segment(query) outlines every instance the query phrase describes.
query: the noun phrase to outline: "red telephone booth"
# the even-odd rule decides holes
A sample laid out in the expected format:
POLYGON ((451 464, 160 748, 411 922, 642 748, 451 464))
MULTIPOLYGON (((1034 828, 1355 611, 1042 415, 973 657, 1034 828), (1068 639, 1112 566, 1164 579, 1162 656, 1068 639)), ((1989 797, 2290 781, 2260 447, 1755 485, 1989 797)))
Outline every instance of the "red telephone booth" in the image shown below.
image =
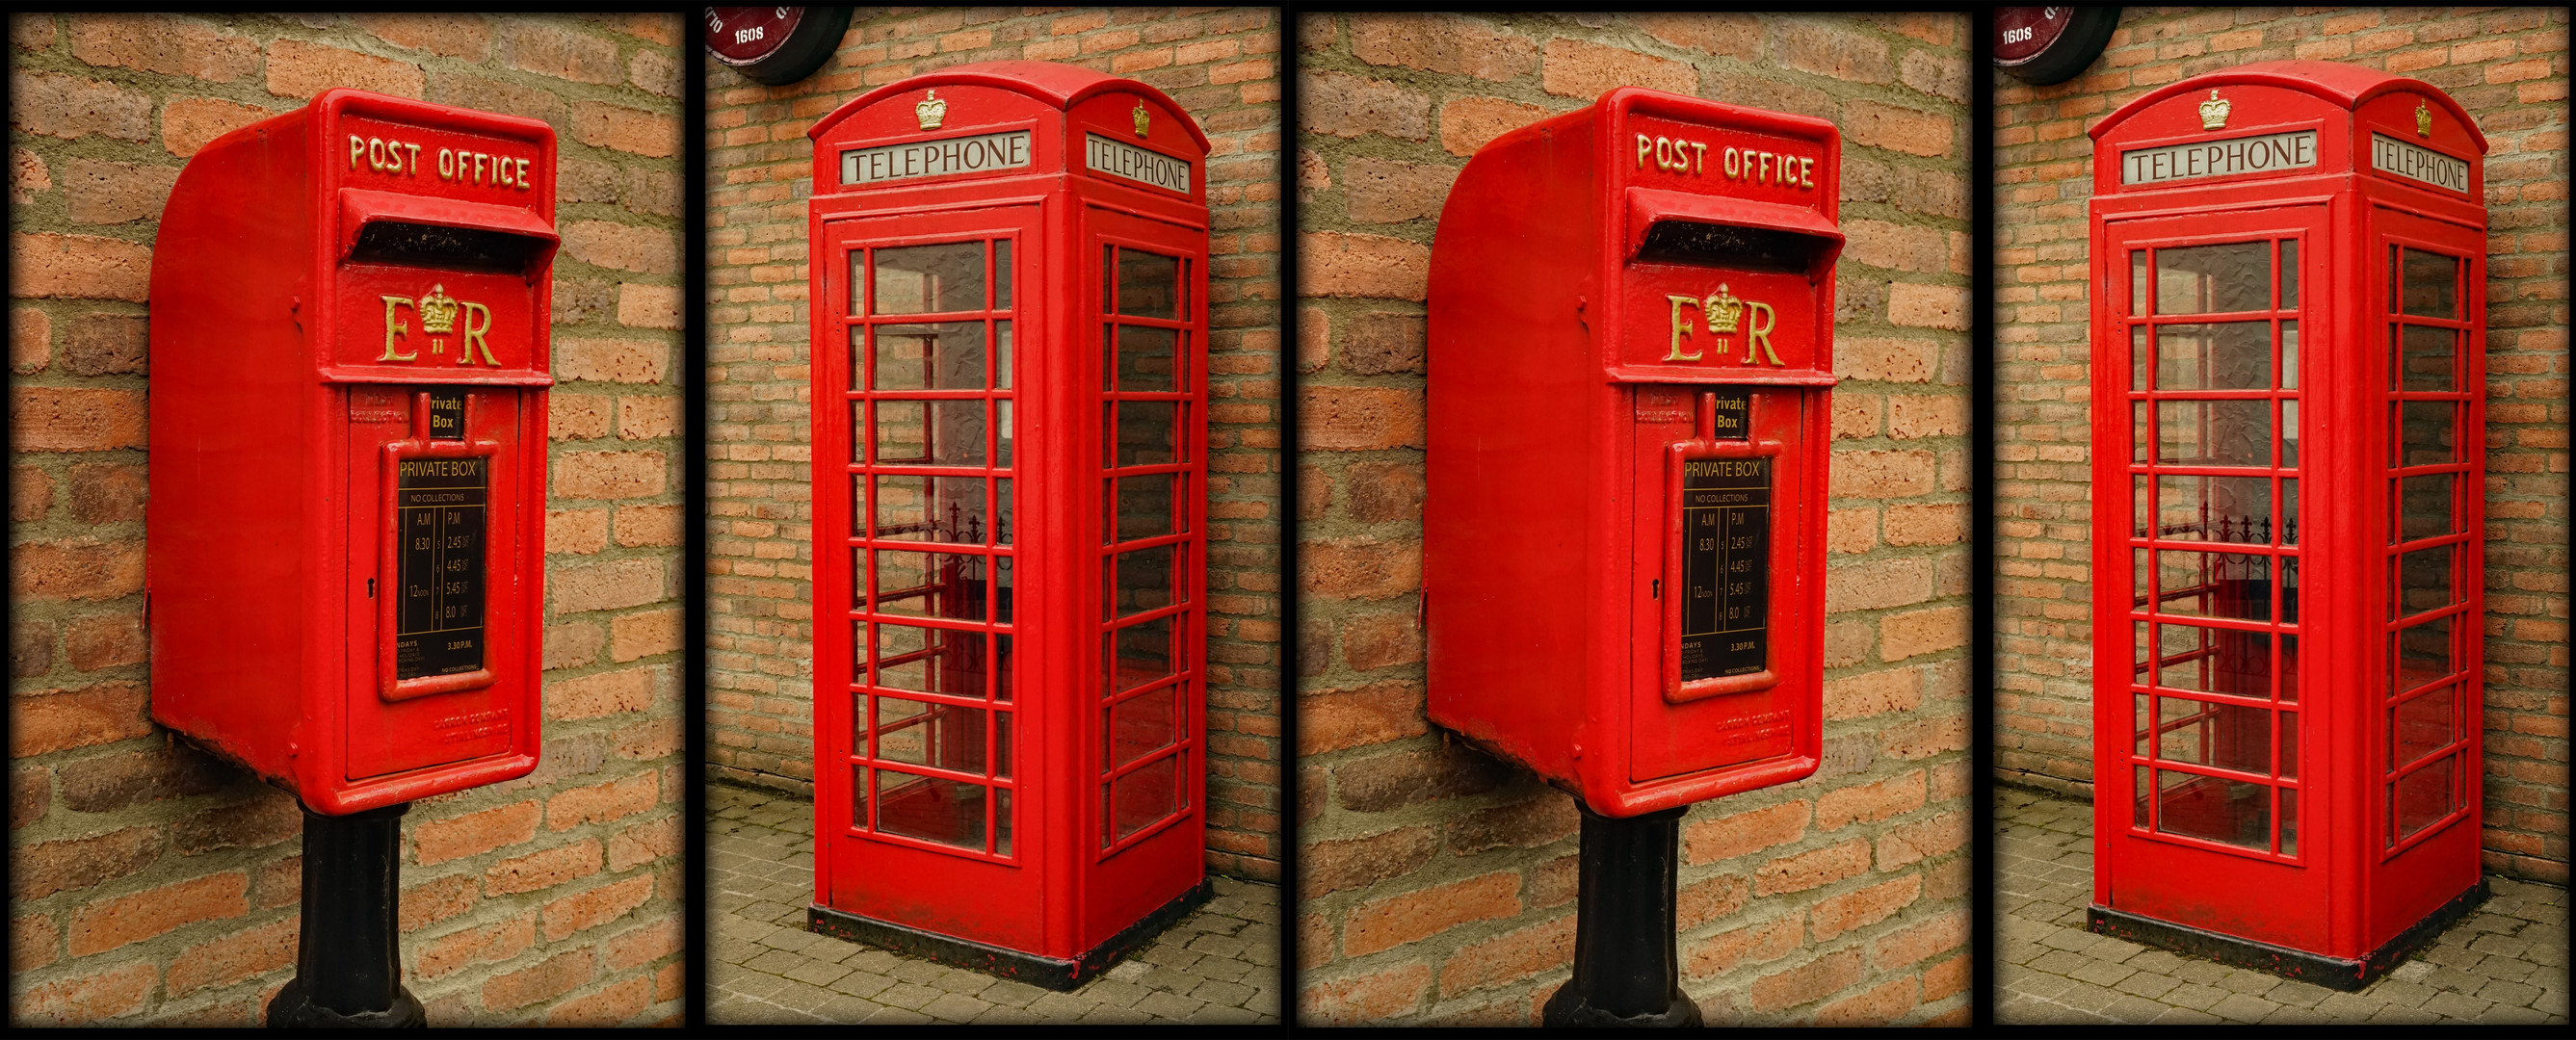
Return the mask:
POLYGON ((816 124, 811 219, 817 848, 813 927, 1062 989, 1076 985, 1206 898, 1203 803, 1204 375, 1208 231, 1204 133, 1158 89, 1073 66, 1036 61, 964 65, 885 86, 842 106, 816 124))
POLYGON ((2348 989, 2359 988, 2483 897, 2479 860, 2481 529, 2485 243, 2481 136, 2458 103, 2421 81, 2331 62, 2288 61, 2250 65, 2172 84, 2124 106, 2096 126, 2092 220, 2096 859, 2093 929, 2348 989))

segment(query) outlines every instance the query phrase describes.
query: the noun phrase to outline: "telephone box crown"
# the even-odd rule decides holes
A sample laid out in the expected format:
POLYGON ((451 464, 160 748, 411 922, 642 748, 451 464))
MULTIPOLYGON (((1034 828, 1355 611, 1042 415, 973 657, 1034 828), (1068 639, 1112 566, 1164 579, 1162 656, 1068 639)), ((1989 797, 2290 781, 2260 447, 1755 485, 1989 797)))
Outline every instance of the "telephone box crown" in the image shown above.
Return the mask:
POLYGON ((2232 102, 2219 97, 2218 89, 2212 88, 2209 99, 2202 102, 2199 107, 2203 130, 2216 130, 2224 128, 2232 107, 2232 102))
POLYGON ((925 98, 916 104, 915 110, 920 130, 931 130, 941 128, 948 102, 936 97, 935 89, 925 91, 925 98))

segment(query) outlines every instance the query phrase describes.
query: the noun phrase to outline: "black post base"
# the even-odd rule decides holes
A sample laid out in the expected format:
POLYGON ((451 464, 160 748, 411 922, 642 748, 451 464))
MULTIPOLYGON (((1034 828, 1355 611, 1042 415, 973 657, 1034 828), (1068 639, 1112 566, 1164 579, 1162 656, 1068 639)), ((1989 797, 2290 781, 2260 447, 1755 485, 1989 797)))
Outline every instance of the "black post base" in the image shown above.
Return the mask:
POLYGON ((1544 1004, 1541 1023, 1549 1028, 1694 1027, 1702 1025, 1701 1010, 1679 986, 1676 888, 1681 807, 1629 818, 1606 818, 1581 805, 1579 884, 1573 977, 1544 1004))
POLYGON ((273 1028, 418 1028, 427 1026, 424 1006, 401 985, 398 939, 400 817, 410 808, 403 803, 343 816, 325 816, 305 807, 297 974, 267 1006, 267 1024, 273 1028))

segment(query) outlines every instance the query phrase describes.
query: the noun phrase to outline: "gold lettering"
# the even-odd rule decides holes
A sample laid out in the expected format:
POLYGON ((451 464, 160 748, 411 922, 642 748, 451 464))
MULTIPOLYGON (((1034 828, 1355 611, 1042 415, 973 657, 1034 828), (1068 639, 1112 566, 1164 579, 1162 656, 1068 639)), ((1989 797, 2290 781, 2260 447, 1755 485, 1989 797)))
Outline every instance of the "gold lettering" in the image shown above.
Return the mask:
POLYGON ((1741 157, 1738 149, 1730 147, 1724 150, 1723 161, 1723 169, 1725 176, 1731 179, 1739 178, 1741 174, 1741 157))
POLYGON ((401 146, 406 149, 409 155, 408 168, 409 173, 416 176, 418 172, 418 156, 421 146, 416 143, 406 143, 401 146))
POLYGON ((1699 352, 1683 354, 1682 339, 1690 333, 1690 319, 1682 312, 1685 306, 1699 307, 1699 300, 1691 295, 1668 294, 1671 318, 1671 332, 1670 349, 1664 361, 1699 361, 1703 355, 1699 352))
POLYGON ((1637 166, 1640 170, 1645 167, 1647 159, 1652 150, 1652 139, 1643 134, 1637 134, 1637 166))
POLYGON ((381 298, 385 304, 385 320, 386 336, 383 352, 377 361, 411 361, 417 358, 417 351, 407 354, 397 353, 396 346, 397 338, 405 334, 407 328, 397 313, 396 308, 414 306, 412 299, 400 296, 386 295, 381 298))
POLYGON ((490 350, 485 334, 489 331, 492 319, 490 310, 483 305, 470 302, 460 302, 464 312, 464 341, 458 364, 471 364, 474 351, 479 347, 486 362, 496 367, 501 366, 490 350), (479 314, 483 318, 479 326, 474 319, 479 314))
POLYGON ((1801 157, 1799 161, 1801 173, 1800 182, 1801 187, 1813 189, 1814 185, 1812 179, 1813 158, 1801 157))
POLYGON ((486 171, 490 156, 485 153, 472 152, 474 174, 472 182, 478 184, 485 183, 487 178, 486 171))
POLYGON ((455 180, 456 158, 455 153, 449 149, 442 148, 439 152, 439 175, 442 180, 455 180))
POLYGON ((1748 330, 1747 363, 1758 363, 1757 349, 1763 354, 1768 354, 1771 365, 1784 365, 1770 344, 1768 337, 1773 328, 1775 315, 1772 307, 1764 303, 1747 301, 1751 319, 1748 330))
POLYGON ((350 135, 350 169, 355 170, 365 152, 365 140, 355 135, 350 135))
POLYGON ((522 190, 530 190, 530 185, 528 179, 528 174, 531 161, 525 158, 516 159, 518 187, 522 190))
POLYGON ((1694 141, 1689 143, 1693 151, 1693 173, 1698 174, 1704 174, 1705 170, 1704 163, 1704 155, 1707 145, 1703 142, 1694 141))

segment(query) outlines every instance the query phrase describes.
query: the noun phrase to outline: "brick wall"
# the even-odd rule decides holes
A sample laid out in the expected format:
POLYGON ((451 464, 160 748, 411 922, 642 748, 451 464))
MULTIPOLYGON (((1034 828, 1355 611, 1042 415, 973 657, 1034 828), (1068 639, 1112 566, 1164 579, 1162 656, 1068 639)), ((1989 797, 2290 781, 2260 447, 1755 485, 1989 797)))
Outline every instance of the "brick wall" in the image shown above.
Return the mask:
POLYGON ((771 89, 711 62, 708 75, 709 539, 709 775, 810 794, 812 706, 806 204, 812 190, 809 127, 820 117, 874 87, 957 64, 1006 59, 1060 61, 1135 78, 1165 91, 1197 119, 1213 145, 1206 172, 1212 216, 1207 615, 1208 863, 1217 872, 1264 880, 1278 877, 1280 799, 1279 612, 1279 30, 1270 9, 952 9, 862 10, 832 61, 801 82, 771 89))
POLYGON ((2087 273, 2091 125, 2121 105, 2165 83, 2250 62, 2296 58, 2349 62, 2429 81, 2458 99, 2488 136, 2489 284, 2485 673, 2485 866, 2492 871, 2565 884, 2569 856, 2567 806, 2567 349, 2568 29, 2566 9, 2127 8, 2105 54, 2075 81, 2038 89, 2001 77, 1996 102, 1997 294, 1996 506, 1998 523, 1996 761, 1999 778, 2087 797, 2091 794, 2087 273))
POLYGON ((143 618, 147 273, 161 207, 185 160, 210 139, 341 85, 545 119, 560 133, 560 251, 556 263, 543 761, 529 779, 417 802, 404 821, 402 939, 406 979, 439 1025, 675 1023, 681 1006, 678 514, 678 137, 683 19, 675 15, 586 18, 18 15, 10 19, 13 436, 9 957, 14 1023, 257 1024, 266 1001, 292 976, 298 926, 300 815, 291 796, 198 753, 149 721, 150 675, 143 618))
POLYGON ((1967 582, 1967 21, 1959 16, 1589 16, 1305 15, 1299 21, 1300 372, 1299 894, 1300 1019, 1307 1022, 1525 1023, 1570 972, 1578 815, 1571 798, 1430 728, 1424 717, 1423 635, 1418 626, 1423 455, 1425 273, 1435 225, 1450 184, 1477 147, 1506 130, 1589 104, 1611 87, 1634 84, 1830 119, 1845 133, 1841 256, 1827 596, 1825 766, 1808 781, 1701 804, 1686 818, 1681 883, 1684 983, 1714 1022, 1967 1022, 1967 582))

